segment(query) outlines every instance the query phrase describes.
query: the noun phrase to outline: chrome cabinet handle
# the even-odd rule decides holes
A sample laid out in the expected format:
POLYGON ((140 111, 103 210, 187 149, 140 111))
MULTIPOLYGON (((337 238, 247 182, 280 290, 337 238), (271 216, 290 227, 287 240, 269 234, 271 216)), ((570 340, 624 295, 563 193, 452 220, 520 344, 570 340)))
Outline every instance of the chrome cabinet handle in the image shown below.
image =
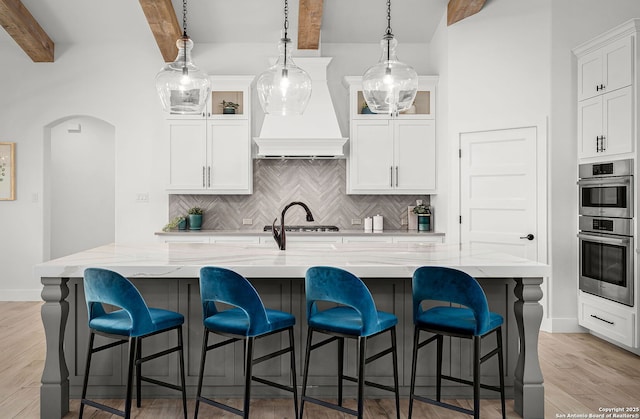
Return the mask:
POLYGON ((202 186, 203 188, 206 187, 205 178, 205 166, 203 166, 202 169, 202 186))
POLYGON ((210 187, 211 185, 211 168, 209 165, 207 168, 207 178, 208 182, 207 187, 210 187))
POLYGON ((395 178, 396 187, 398 187, 398 181, 399 183, 398 179, 399 175, 398 177, 398 166, 396 166, 396 180, 395 178))
POLYGON ((393 187, 393 166, 390 166, 390 187, 393 187))

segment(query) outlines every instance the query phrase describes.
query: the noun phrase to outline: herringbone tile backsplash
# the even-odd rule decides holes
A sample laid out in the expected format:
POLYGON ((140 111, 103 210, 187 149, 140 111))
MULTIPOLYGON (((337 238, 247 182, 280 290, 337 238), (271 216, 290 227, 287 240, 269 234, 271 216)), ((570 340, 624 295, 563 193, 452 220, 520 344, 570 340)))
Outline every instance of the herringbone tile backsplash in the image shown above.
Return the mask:
MULTIPOLYGON (((186 214, 188 209, 196 206, 204 209, 203 224, 201 228, 211 230, 261 230, 264 225, 270 225, 277 216, 279 224, 281 212, 284 206, 293 201, 301 201, 307 204, 316 220, 313 224, 336 225, 341 229, 361 229, 363 225, 352 225, 352 219, 361 219, 363 224, 365 217, 379 214, 384 216, 384 229, 402 229, 401 218, 406 215, 407 206, 415 204, 416 199, 421 199, 429 204, 429 196, 402 195, 346 195, 346 160, 299 160, 254 160, 254 191, 252 195, 170 195, 169 204, 169 219, 186 214), (253 225, 243 225, 243 219, 253 219, 253 225)), ((296 206, 287 211, 286 224, 306 224, 304 209, 296 206)))

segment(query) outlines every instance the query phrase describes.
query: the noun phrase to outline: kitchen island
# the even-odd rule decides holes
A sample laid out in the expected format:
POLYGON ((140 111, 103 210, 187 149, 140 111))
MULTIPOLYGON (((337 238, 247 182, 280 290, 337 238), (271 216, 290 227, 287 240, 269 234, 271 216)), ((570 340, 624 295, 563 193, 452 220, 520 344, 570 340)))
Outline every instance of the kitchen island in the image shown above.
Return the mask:
MULTIPOLYGON (((134 281, 150 305, 179 311, 185 314, 187 374, 198 370, 201 323, 198 288, 199 269, 203 266, 220 266, 232 269, 252 280, 268 307, 288 310, 296 314, 298 342, 303 342, 306 326, 304 318, 304 275, 309 266, 328 265, 344 268, 363 278, 372 291, 379 309, 396 313, 400 319, 398 340, 402 343, 400 369, 406 372, 410 366, 403 360, 410 356, 413 328, 411 321, 411 277, 417 267, 426 265, 455 267, 479 279, 488 296, 493 311, 493 301, 510 304, 503 314, 508 327, 516 331, 504 339, 515 360, 509 372, 516 410, 523 418, 544 418, 544 386, 538 358, 538 334, 542 316, 542 306, 538 303, 542 297, 541 282, 551 273, 548 265, 486 250, 468 249, 455 245, 428 243, 379 243, 292 245, 285 251, 248 244, 147 243, 143 244, 111 244, 36 265, 35 271, 43 285, 42 320, 44 324, 47 350, 41 388, 41 418, 60 418, 68 411, 71 379, 71 394, 75 394, 80 383, 86 343, 86 311, 82 289, 83 270, 89 267, 102 267, 116 271, 134 281), (499 298, 491 299, 495 288, 497 294, 499 298)), ((241 372, 233 369, 235 353, 232 348, 210 372, 209 385, 225 397, 233 396, 234 384, 242 381, 241 372)), ((122 383, 120 356, 104 361, 105 370, 100 393, 106 397, 118 394, 122 383)), ((464 345, 454 347, 452 342, 450 350, 454 366, 465 360, 466 352, 464 345)), ((158 375, 175 373, 175 365, 158 367, 158 375)), ((285 367, 276 364, 274 373, 286 377, 285 367)), ((432 386, 431 377, 423 377, 423 387, 432 386)), ((374 370, 377 376, 385 377, 385 371, 374 370)), ((322 385, 324 377, 320 371, 317 375, 322 385)), ((188 377, 188 386, 194 377, 188 377)), ((317 391, 324 391, 321 384, 317 391)))

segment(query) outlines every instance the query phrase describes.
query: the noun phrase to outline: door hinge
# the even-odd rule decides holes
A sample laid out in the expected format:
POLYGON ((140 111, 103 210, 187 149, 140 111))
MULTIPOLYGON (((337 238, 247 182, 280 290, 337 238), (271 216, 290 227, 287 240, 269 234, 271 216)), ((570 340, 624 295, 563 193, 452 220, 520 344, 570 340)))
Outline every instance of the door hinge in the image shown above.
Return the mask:
POLYGON ((463 157, 462 156, 462 152, 460 148, 459 149, 459 158, 463 157))

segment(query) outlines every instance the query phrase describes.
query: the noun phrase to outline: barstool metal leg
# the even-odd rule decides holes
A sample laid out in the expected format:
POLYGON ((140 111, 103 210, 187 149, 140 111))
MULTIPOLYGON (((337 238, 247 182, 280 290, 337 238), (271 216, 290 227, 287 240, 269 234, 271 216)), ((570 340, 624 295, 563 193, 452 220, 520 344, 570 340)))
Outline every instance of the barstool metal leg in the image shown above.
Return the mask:
POLYGON ((245 366, 245 388, 244 397, 243 418, 247 419, 249 416, 250 401, 251 387, 252 376, 253 356, 253 346, 255 338, 250 336, 246 340, 246 346, 245 355, 246 359, 245 366))
POLYGON ((129 337, 129 352, 128 363, 127 384, 125 406, 125 419, 129 419, 131 414, 132 393, 133 379, 135 360, 136 354, 136 350, 139 338, 135 337, 129 337))
POLYGON ((84 399, 86 399, 86 395, 87 391, 91 360, 92 358, 94 338, 95 338, 95 333, 91 332, 90 331, 90 335, 89 339, 87 356, 85 368, 85 372, 83 382, 83 387, 82 391, 80 408, 79 413, 79 419, 83 418, 84 403, 84 399))
POLYGON ((305 358, 303 376, 302 394, 300 408, 300 419, 303 419, 305 401, 307 385, 308 375, 310 360, 311 345, 312 341, 313 330, 312 328, 308 328, 307 340, 306 344, 305 353, 305 358))
POLYGON ((344 338, 338 338, 338 376, 337 374, 338 382, 338 405, 341 406, 343 405, 343 391, 344 369, 344 338))
POLYGON ((296 366, 295 355, 295 346, 294 331, 293 327, 289 327, 289 345, 291 349, 290 359, 291 365, 291 372, 292 384, 294 403, 294 407, 295 419, 299 419, 298 401, 297 380, 296 366))
POLYGON ((360 336, 358 339, 358 374, 357 407, 358 419, 362 419, 363 415, 363 404, 365 375, 366 353, 366 348, 367 338, 360 336))
POLYGON ((206 357, 208 342, 208 337, 209 333, 206 326, 203 331, 203 341, 202 345, 200 366, 198 384, 196 399, 195 408, 194 419, 197 419, 198 417, 199 408, 203 382, 203 377, 205 365, 206 357))
POLYGON ((184 348, 183 342, 182 325, 177 330, 178 336, 179 358, 180 367, 182 395, 183 407, 184 419, 187 419, 188 414, 187 411, 186 386, 185 377, 184 354, 183 348, 184 348))
POLYGON ((500 392, 501 397, 502 419, 506 419, 506 408, 505 397, 504 374, 503 353, 502 336, 501 327, 497 327, 496 332, 497 341, 498 349, 499 374, 500 392))
POLYGON ((443 335, 437 335, 437 367, 436 365, 437 371, 437 379, 436 400, 440 402, 441 400, 442 375, 443 350, 443 335))
POLYGON ((413 343, 412 364, 411 374, 410 391, 409 400, 408 419, 412 419, 412 413, 414 400, 415 388, 416 373, 417 363, 417 359, 419 340, 420 330, 418 327, 414 327, 414 339, 413 343))
POLYGON ((474 336, 473 339, 474 349, 473 372, 473 386, 474 408, 474 418, 479 419, 480 415, 480 381, 481 347, 481 336, 474 336))
POLYGON ((392 352, 393 365, 394 377, 394 382, 396 409, 397 419, 400 419, 400 400, 399 391, 398 368, 397 343, 396 330, 395 326, 391 328, 392 352))
POLYGON ((141 393, 142 379, 141 381, 142 373, 142 362, 140 361, 142 357, 142 340, 143 339, 139 338, 136 347, 135 368, 136 366, 136 405, 139 409, 141 406, 141 393))

